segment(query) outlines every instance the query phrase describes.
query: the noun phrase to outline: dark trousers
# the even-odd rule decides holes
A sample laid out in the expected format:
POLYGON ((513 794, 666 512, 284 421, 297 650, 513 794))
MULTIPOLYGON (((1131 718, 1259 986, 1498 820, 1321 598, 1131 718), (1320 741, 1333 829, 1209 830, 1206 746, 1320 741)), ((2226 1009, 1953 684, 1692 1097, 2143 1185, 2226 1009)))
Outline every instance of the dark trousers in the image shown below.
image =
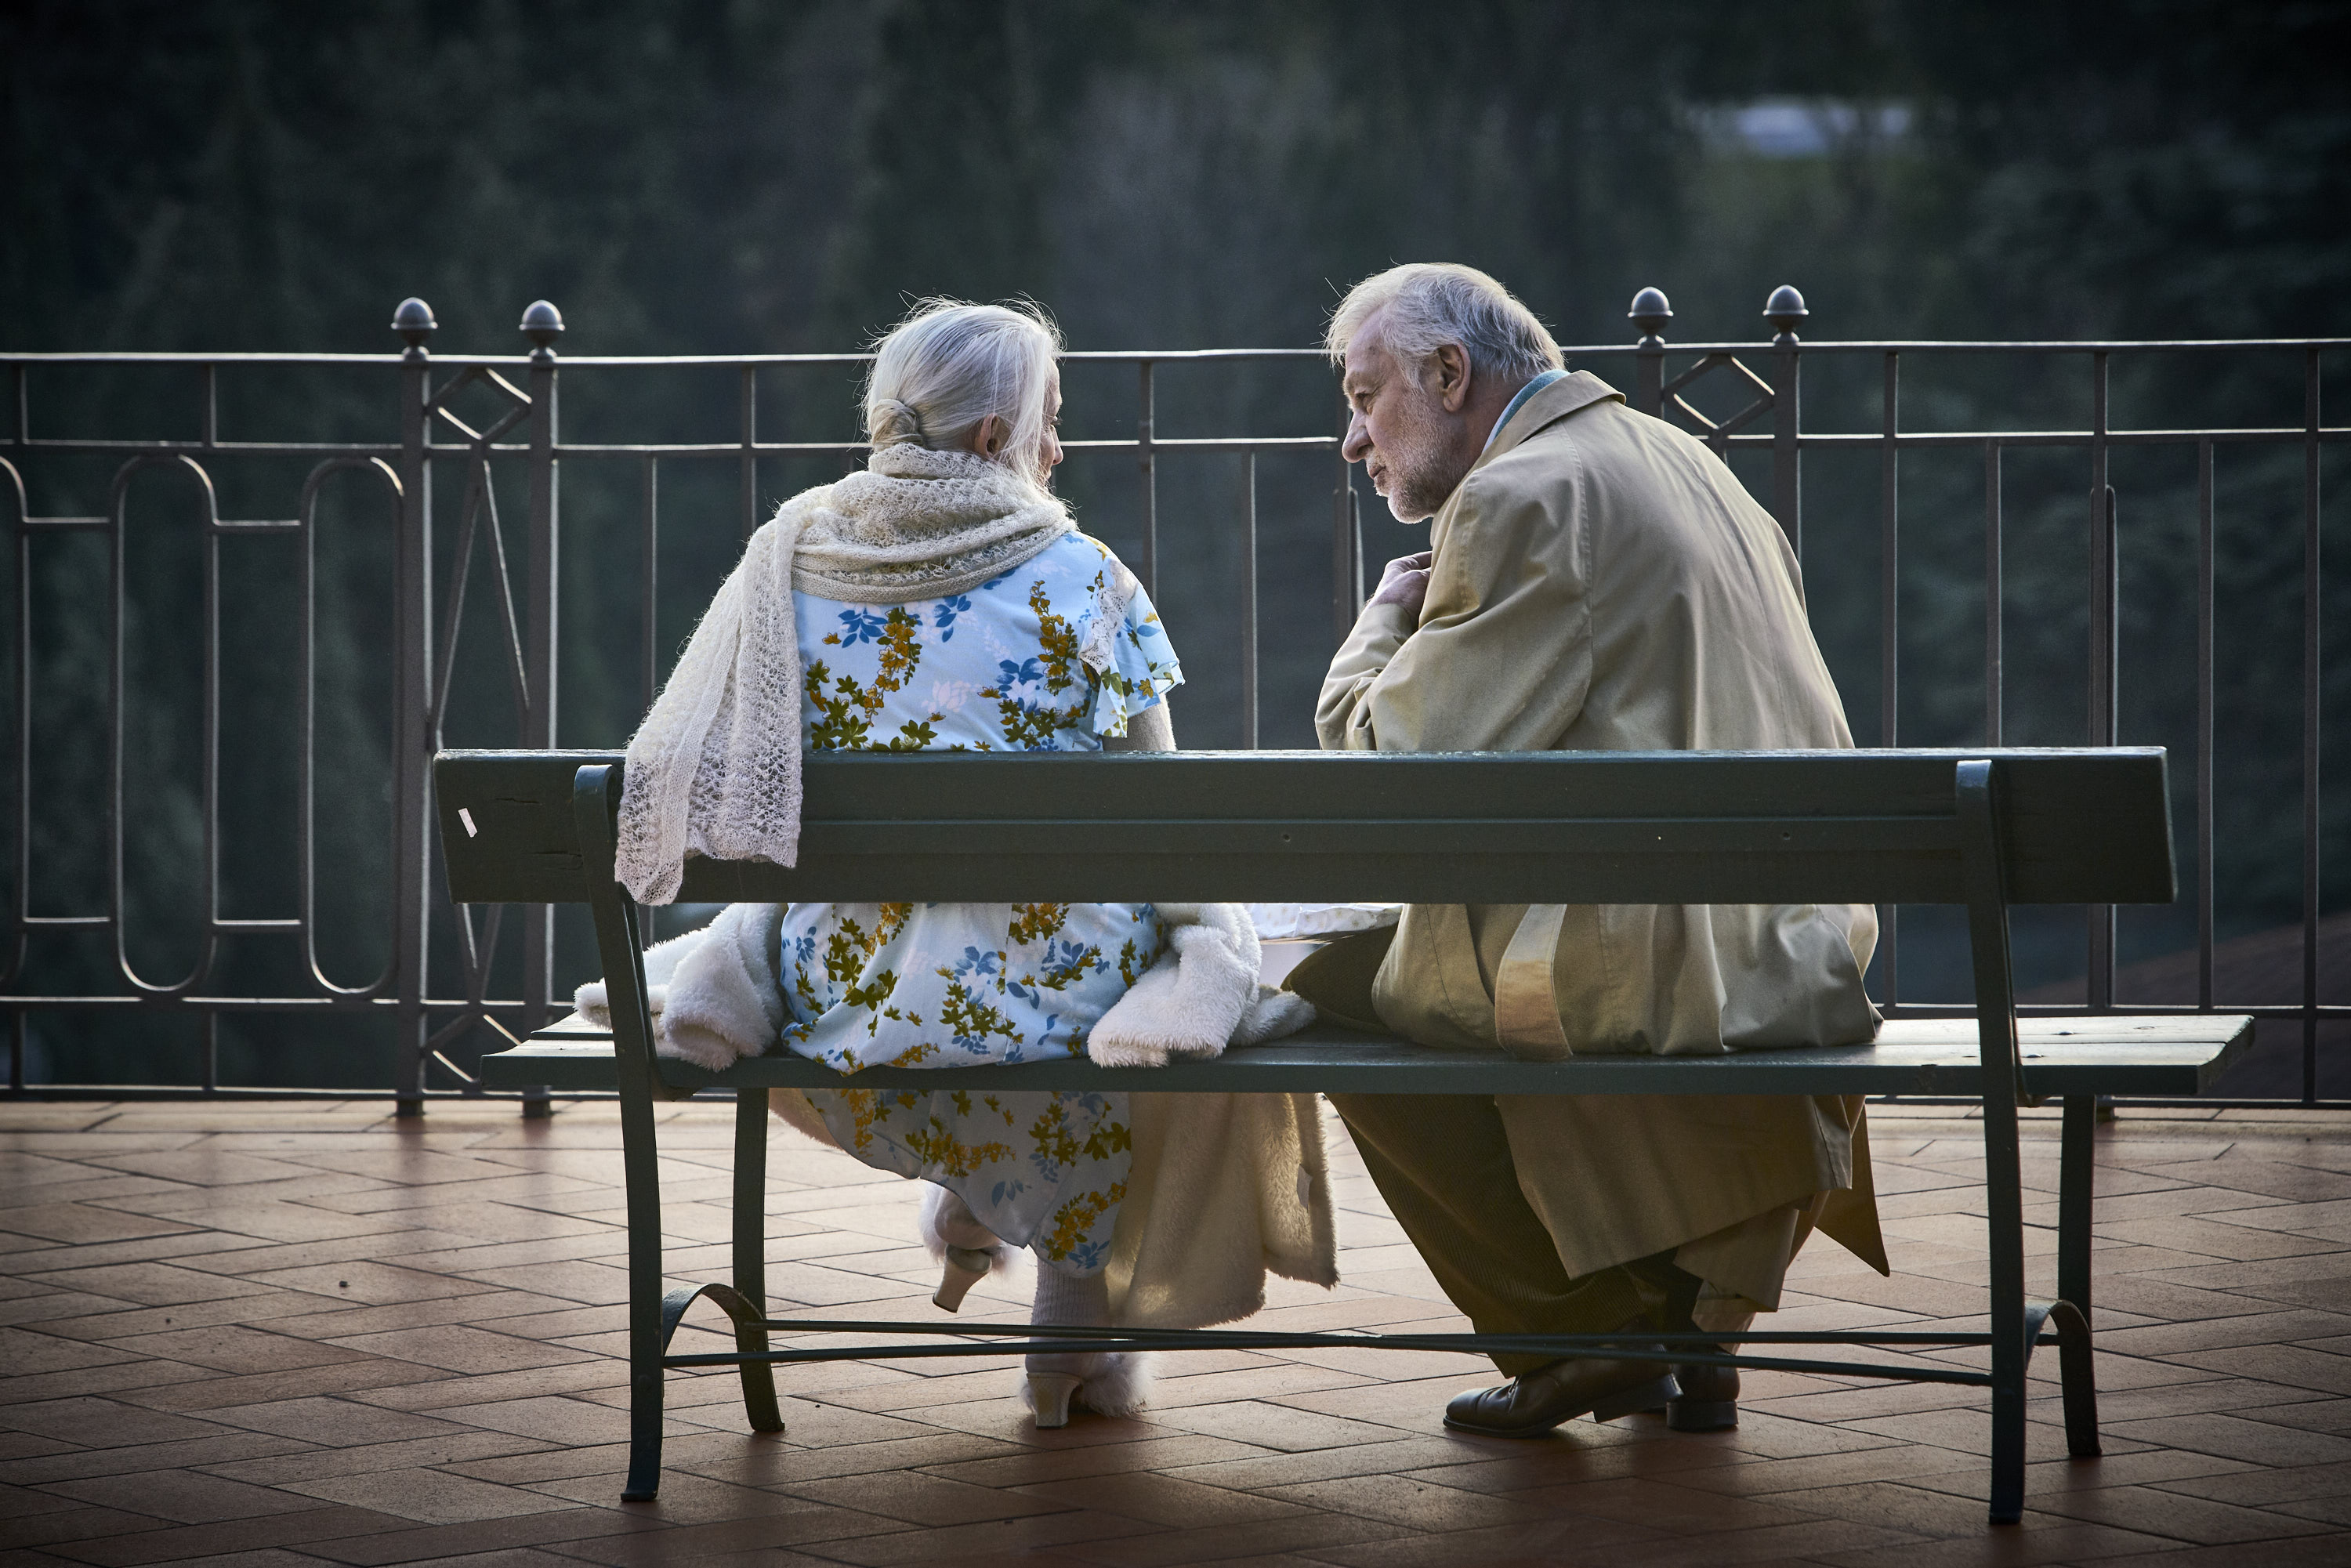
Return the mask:
MULTIPOLYGON (((1380 1193, 1447 1295, 1480 1333, 1605 1333, 1637 1326, 1661 1330, 1686 1325, 1700 1282, 1662 1253, 1574 1277, 1566 1272, 1556 1244, 1521 1191, 1504 1124, 1490 1096, 1332 1095, 1380 1193)), ((1557 1358, 1508 1354, 1492 1357, 1505 1375, 1516 1376, 1557 1358)))

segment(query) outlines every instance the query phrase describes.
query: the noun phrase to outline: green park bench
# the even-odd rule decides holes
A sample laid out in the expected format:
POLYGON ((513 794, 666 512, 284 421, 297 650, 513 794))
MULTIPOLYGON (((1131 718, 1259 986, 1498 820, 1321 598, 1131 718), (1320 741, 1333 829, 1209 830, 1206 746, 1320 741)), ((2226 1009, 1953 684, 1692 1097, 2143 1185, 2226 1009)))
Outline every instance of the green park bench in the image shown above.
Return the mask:
MULTIPOLYGON (((2050 750, 1404 755, 1296 753, 821 755, 808 758, 799 865, 689 860, 682 901, 1298 901, 1950 904, 1969 910, 1977 1018, 1892 1019, 1875 1044, 1685 1057, 1593 1055, 1551 1062, 1438 1048, 1322 1025, 1261 1047, 1155 1069, 1104 1070, 1081 1058, 1013 1066, 865 1070, 859 1087, 1273 1092, 1980 1095, 1985 1140, 1991 1307, 1986 1332, 1773 1332, 1667 1337, 1667 1360, 1698 1360, 1692 1343, 1736 1340, 1729 1364, 1984 1386, 1992 1391, 1991 1520, 2013 1522, 2022 1508, 2027 1358, 2053 1333, 2070 1453, 2099 1452, 2090 1340, 2092 1142, 2097 1096, 2199 1094, 2250 1043, 2242 1015, 2016 1017, 2009 944, 2010 904, 2170 903, 2176 887, 2162 750, 2050 750), (2017 1108, 2063 1098, 2057 1301, 2027 1300, 2017 1108), (1811 1362, 1754 1351, 1823 1343, 1866 1346, 1910 1357, 1899 1363, 1811 1362), (1946 1353, 1988 1346, 1989 1371, 1946 1353)), ((623 1497, 651 1499, 659 1486, 664 1371, 737 1365, 753 1428, 782 1428, 769 1368, 779 1362, 1101 1349, 1364 1347, 1622 1354, 1620 1337, 1098 1330, 768 1318, 763 1284, 768 1089, 840 1087, 850 1081, 813 1060, 769 1053, 716 1073, 653 1055, 641 961, 643 917, 612 874, 622 758, 604 752, 446 752, 436 760, 436 786, 451 894, 457 902, 584 903, 591 907, 614 1022, 609 1032, 571 1018, 484 1061, 486 1083, 619 1092, 629 1227, 632 1455, 623 1497), (732 1281, 664 1293, 653 1103, 705 1090, 732 1091, 737 1104, 732 1281), (673 1355, 669 1340, 699 1295, 728 1313, 736 1352, 673 1355)))

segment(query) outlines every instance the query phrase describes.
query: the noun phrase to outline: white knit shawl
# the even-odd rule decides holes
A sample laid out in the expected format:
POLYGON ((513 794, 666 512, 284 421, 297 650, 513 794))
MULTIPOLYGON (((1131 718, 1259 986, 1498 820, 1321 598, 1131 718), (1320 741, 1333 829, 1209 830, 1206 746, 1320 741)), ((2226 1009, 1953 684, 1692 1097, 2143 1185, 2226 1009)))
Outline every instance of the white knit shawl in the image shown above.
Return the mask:
POLYGON ((618 878, 639 904, 664 904, 677 898, 686 853, 794 865, 801 815, 800 665, 791 589, 853 603, 900 603, 961 593, 1029 560, 1074 528, 1061 504, 1012 468, 975 455, 899 444, 874 451, 865 470, 793 497, 749 540, 741 561, 721 587, 628 748, 617 843, 618 878))

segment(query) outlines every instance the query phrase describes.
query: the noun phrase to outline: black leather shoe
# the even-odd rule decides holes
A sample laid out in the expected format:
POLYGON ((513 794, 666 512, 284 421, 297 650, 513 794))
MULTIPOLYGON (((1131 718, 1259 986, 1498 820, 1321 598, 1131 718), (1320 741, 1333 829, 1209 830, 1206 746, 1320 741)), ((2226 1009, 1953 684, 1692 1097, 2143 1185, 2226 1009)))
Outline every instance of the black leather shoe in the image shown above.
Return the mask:
POLYGON ((1736 1367, 1708 1364, 1676 1364, 1673 1370, 1680 1393, 1666 1404, 1665 1414, 1669 1428, 1683 1432, 1706 1432, 1734 1429, 1738 1427, 1739 1371, 1736 1367))
POLYGON ((1679 1390, 1673 1375, 1659 1363, 1574 1357, 1526 1373, 1499 1387, 1466 1392, 1448 1402, 1444 1422, 1447 1428, 1487 1436, 1520 1437, 1538 1437, 1577 1416, 1587 1415, 1603 1421, 1652 1408, 1677 1399, 1679 1390))

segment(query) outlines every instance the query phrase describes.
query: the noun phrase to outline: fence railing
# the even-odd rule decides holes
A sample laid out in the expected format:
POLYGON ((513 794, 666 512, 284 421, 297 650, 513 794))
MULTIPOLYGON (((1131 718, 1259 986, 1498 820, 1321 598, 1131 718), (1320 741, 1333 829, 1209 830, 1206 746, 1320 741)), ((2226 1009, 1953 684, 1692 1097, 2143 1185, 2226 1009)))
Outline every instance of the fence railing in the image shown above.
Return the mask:
MULTIPOLYGON (((632 682, 649 704, 681 626, 661 624, 657 596, 664 474, 733 465, 740 534, 760 522, 762 461, 855 456, 862 443, 778 439, 760 424, 760 374, 773 367, 858 368, 860 354, 559 358, 561 317, 543 300, 524 314, 527 355, 434 355, 432 310, 411 298, 392 324, 407 346, 400 354, 5 354, 16 412, 0 455, 0 507, 13 507, 13 873, 0 964, 12 1094, 293 1094, 300 1088, 222 1082, 218 1028, 232 1014, 293 1016, 321 1039, 358 1019, 391 1021, 390 1082, 368 1088, 414 1112, 435 1095, 475 1094, 465 1042, 536 1029, 557 1009, 556 921, 545 905, 520 909, 518 991, 491 995, 506 911, 452 907, 442 893, 432 837, 429 764, 449 717, 470 594, 489 601, 517 746, 559 746, 561 476, 567 464, 633 465, 634 554, 639 614, 632 682), (389 507, 390 932, 382 974, 361 985, 330 979, 319 953, 319 507, 329 484, 355 472, 389 507), (133 480, 160 468, 182 476, 201 497, 198 883, 193 965, 176 979, 143 974, 127 939, 133 814, 126 800, 129 597, 133 480), (223 695, 223 547, 240 536, 281 537, 298 548, 295 803, 281 841, 298 888, 293 914, 225 915, 221 889, 223 695), (103 701, 58 723, 102 736, 104 894, 78 909, 45 906, 44 813, 89 804, 44 800, 38 763, 54 748, 37 727, 43 627, 35 541, 78 534, 102 541, 106 572, 103 701), (315 367, 397 390, 396 440, 277 442, 225 437, 219 413, 222 372, 308 372, 315 367), (731 440, 567 442, 558 420, 561 380, 676 371, 733 378, 731 440), (195 1020, 198 1070, 185 1082, 124 1085, 31 1081, 28 1030, 35 1019, 123 1014, 195 1020), (39 433, 36 378, 110 367, 192 369, 198 434, 191 440, 39 433), (253 460, 307 465, 290 517, 223 517, 214 471, 253 460), (215 979, 222 944, 266 939, 295 945, 305 977, 268 994, 229 994, 215 979), (36 514, 44 464, 113 464, 103 512, 36 514), (61 990, 33 947, 72 937, 111 942, 110 975, 61 990), (518 468, 526 498, 517 583, 498 506, 499 476, 518 468), (462 486, 454 523, 434 517, 435 476, 462 486)), ((2009 732, 2003 457, 2026 449, 2065 448, 2085 455, 2087 741, 2120 739, 2121 561, 2110 455, 2124 447, 2192 451, 2197 476, 2195 914, 2199 984, 2193 1002, 2117 1002, 2116 912, 2087 912, 2085 1004, 2095 1011, 2246 1010, 2301 1026, 2304 1103, 2318 1103, 2319 1026, 2351 1010, 2320 999, 2322 668, 2321 450, 2351 432, 2321 423, 2321 358, 2347 340, 2157 342, 1803 342, 1803 299, 1782 287, 1764 312, 1777 333, 1768 343, 1667 344, 1671 308, 1655 288, 1633 301, 1635 343, 1571 347, 1572 361, 1630 360, 1632 402, 1692 428, 1735 465, 1768 466, 1758 491, 1803 557, 1806 456, 1876 454, 1878 650, 1876 743, 1896 745, 1903 736, 1903 458, 1958 451, 1981 462, 1981 725, 1965 743, 2001 744, 2009 732), (2263 803, 2300 813, 2303 965, 2300 998, 2246 1007, 2215 992, 2215 450, 2242 445, 2299 449, 2302 571, 2299 800, 2263 803), (2215 428, 2116 427, 2109 414, 2116 364, 2178 353, 2300 359, 2300 423, 2215 428), (1958 356, 2083 364, 2089 419, 2077 428, 1917 431, 1899 421, 1903 367, 1958 356), (1805 430, 1801 395, 1807 363, 1876 382, 1876 429, 1805 430), (1702 412, 1729 387, 1736 412, 1702 412)), ((1360 611, 1366 564, 1361 498, 1338 452, 1336 398, 1302 413, 1331 434, 1171 436, 1156 428, 1157 373, 1173 364, 1218 370, 1316 359, 1311 349, 1071 353, 1070 362, 1134 368, 1134 435, 1067 442, 1073 454, 1133 455, 1136 525, 1128 557, 1155 596, 1161 587, 1157 485, 1163 458, 1214 452, 1238 456, 1239 570, 1227 585, 1238 611, 1241 743, 1259 737, 1259 455, 1325 455, 1332 482, 1323 518, 1281 525, 1327 531, 1329 624, 1334 643, 1360 611)), ((1875 987, 1896 1011, 1965 1012, 1902 999, 1902 929, 1887 909, 1875 987)))

